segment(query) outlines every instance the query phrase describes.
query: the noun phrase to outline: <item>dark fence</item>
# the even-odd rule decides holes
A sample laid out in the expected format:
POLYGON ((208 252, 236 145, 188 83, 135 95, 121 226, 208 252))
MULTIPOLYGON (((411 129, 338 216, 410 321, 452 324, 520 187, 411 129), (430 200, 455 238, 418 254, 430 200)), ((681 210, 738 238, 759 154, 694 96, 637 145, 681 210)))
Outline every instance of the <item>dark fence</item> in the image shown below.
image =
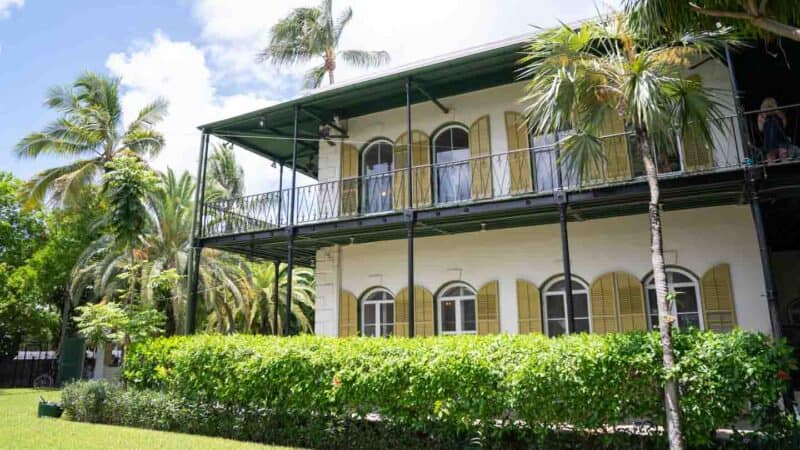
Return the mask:
POLYGON ((58 365, 57 352, 51 349, 48 343, 30 343, 21 345, 15 357, 0 360, 0 388, 26 387, 51 387, 56 385, 58 365))

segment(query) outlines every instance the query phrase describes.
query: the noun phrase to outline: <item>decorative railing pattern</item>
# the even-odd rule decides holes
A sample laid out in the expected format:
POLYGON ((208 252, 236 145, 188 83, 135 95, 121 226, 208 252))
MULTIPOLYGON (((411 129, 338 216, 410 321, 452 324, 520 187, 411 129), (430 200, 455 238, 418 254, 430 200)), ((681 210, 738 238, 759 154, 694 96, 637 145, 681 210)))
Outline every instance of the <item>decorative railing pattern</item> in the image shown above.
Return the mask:
MULTIPOLYGON (((604 157, 582 173, 566 170, 566 164, 559 164, 559 141, 563 136, 533 137, 533 147, 469 158, 460 161, 416 166, 411 168, 413 208, 419 209, 456 204, 464 204, 523 195, 544 195, 560 189, 568 191, 587 189, 642 180, 644 168, 632 134, 620 133, 602 138, 604 157)), ((385 173, 327 181, 295 188, 294 224, 298 225, 358 217, 403 210, 408 207, 408 169, 397 169, 385 173)), ((713 135, 714 146, 704 146, 689 137, 676 136, 676 148, 668 152, 653 150, 659 177, 675 177, 740 168, 746 165, 766 163, 767 158, 760 117, 775 111, 755 111, 727 118, 713 135)), ((203 214, 203 237, 269 230, 286 226, 289 218, 290 190, 277 191, 205 203, 203 214)), ((780 108, 788 141, 785 159, 800 159, 800 150, 792 144, 798 137, 798 107, 780 108)))

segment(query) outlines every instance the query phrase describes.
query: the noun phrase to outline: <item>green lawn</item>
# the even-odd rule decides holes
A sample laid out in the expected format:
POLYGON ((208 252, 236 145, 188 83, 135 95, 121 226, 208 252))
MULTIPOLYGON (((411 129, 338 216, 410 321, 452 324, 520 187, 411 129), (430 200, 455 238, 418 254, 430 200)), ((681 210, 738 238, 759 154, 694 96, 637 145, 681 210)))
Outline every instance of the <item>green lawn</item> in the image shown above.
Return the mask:
POLYGON ((246 449, 278 449, 283 448, 216 438, 104 425, 78 423, 60 419, 36 418, 38 398, 41 394, 47 401, 60 401, 60 392, 53 390, 47 391, 28 389, 0 389, 0 449, 78 449, 83 450, 96 449, 100 450, 113 449, 147 449, 154 448, 159 450, 176 449, 229 449, 233 450, 246 449))

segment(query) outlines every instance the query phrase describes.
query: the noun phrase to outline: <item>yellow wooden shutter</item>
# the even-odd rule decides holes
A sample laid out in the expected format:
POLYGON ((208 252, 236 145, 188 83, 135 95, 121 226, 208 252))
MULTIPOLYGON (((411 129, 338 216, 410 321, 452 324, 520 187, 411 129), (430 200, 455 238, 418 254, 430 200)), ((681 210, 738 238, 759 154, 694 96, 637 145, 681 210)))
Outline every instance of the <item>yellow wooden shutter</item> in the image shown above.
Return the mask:
POLYGON ((713 164, 713 156, 712 147, 703 141, 699 135, 693 133, 689 133, 681 137, 681 145, 683 165, 683 169, 690 172, 704 170, 712 168, 713 164))
POLYGON ((357 310, 358 308, 356 296, 350 292, 342 289, 339 296, 339 337, 356 336, 358 333, 358 317, 357 310))
POLYGON ((516 283, 517 291, 518 317, 518 334, 538 333, 542 333, 542 324, 540 295, 539 291, 535 284, 519 278, 516 283))
POLYGON ((428 290, 421 286, 415 286, 414 307, 415 323, 415 336, 434 336, 434 305, 432 293, 428 290))
MULTIPOLYGON (((430 140, 428 135, 418 130, 412 130, 412 165, 413 201, 414 207, 420 207, 432 204, 431 189, 430 144, 430 140)), ((407 153, 407 133, 403 133, 395 140, 393 159, 394 172, 393 179, 393 209, 405 209, 408 205, 407 194, 408 190, 407 153)))
POLYGON ((469 136, 471 179, 471 195, 472 199, 483 199, 492 197, 493 189, 491 154, 491 148, 489 116, 488 115, 478 118, 470 127, 469 136))
POLYGON ((619 320, 619 331, 624 332, 638 330, 647 330, 647 323, 646 319, 643 287, 640 281, 634 276, 630 274, 622 272, 615 272, 615 290, 617 301, 619 320))
POLYGON ((614 286, 614 273, 607 273, 594 281, 591 286, 591 306, 592 330, 594 333, 603 334, 618 331, 617 320, 617 305, 614 286))
POLYGON ((732 283, 729 264, 725 263, 716 266, 708 270, 703 276, 701 282, 702 295, 705 328, 716 331, 729 331, 737 326, 733 294, 732 283))
POLYGON ((408 175, 405 169, 407 168, 407 155, 406 134, 404 133, 394 142, 393 157, 393 165, 394 169, 393 176, 393 208, 397 210, 406 208, 407 204, 407 183, 408 175))
POLYGON ((397 294, 394 299, 394 336, 400 336, 407 337, 409 325, 408 318, 408 292, 407 288, 402 288, 397 294))
POLYGON ((630 179, 632 174, 626 134, 620 134, 625 132, 625 127, 621 118, 616 113, 607 113, 604 119, 603 126, 600 133, 604 160, 597 163, 592 162, 585 181, 588 184, 598 184, 617 181, 622 181, 630 179))
POLYGON ((480 288, 477 294, 477 333, 480 335, 499 333, 500 329, 499 316, 499 285, 498 281, 491 281, 480 288))
POLYGON ((415 209, 432 204, 431 189, 430 145, 430 139, 428 135, 418 130, 412 130, 412 160, 413 168, 412 177, 413 189, 412 198, 415 209))
POLYGON ((514 194, 527 193, 532 192, 533 181, 532 177, 529 135, 526 121, 520 113, 516 112, 505 112, 505 118, 508 148, 508 170, 510 181, 510 194, 514 194))
POLYGON ((341 155, 340 159, 341 173, 341 215, 352 215, 358 213, 359 195, 359 153, 357 148, 351 144, 343 143, 341 146, 341 155))
POLYGON ((593 282, 591 287, 592 323, 593 332, 602 334, 612 332, 624 332, 636 330, 646 330, 647 326, 644 305, 644 295, 642 285, 636 277, 624 272, 611 272, 601 276, 593 282))

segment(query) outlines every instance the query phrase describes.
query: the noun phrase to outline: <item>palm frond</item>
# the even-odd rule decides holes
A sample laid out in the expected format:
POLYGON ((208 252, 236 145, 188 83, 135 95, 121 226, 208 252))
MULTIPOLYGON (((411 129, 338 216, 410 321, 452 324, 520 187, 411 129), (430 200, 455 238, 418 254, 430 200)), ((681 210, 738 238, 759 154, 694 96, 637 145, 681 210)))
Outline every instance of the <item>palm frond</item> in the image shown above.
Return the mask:
POLYGON ((366 68, 372 68, 387 64, 390 62, 390 57, 387 51, 375 51, 353 50, 344 50, 339 53, 343 60, 349 64, 359 67, 366 68))
POLYGON ((338 46, 339 41, 344 29, 351 20, 353 15, 353 11, 351 7, 346 7, 340 14, 336 21, 334 22, 332 31, 334 47, 338 46))
POLYGON ((315 88, 320 86, 321 84, 327 69, 326 69, 325 65, 321 65, 310 70, 304 75, 303 87, 307 89, 315 88))
POLYGON ((129 124, 128 129, 129 132, 142 128, 149 129, 164 119, 167 113, 169 102, 165 99, 160 97, 145 106, 138 112, 136 119, 129 124))

